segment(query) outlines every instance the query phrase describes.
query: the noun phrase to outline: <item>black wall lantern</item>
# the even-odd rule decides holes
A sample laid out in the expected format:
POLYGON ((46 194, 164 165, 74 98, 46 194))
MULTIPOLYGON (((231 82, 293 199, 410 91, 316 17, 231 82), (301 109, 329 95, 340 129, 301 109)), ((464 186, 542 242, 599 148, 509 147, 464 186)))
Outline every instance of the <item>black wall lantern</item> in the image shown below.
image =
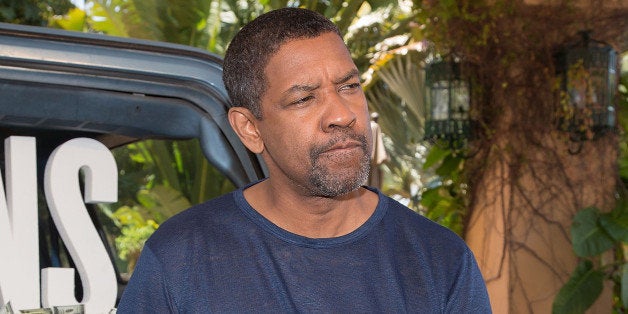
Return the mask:
POLYGON ((565 46, 558 55, 557 62, 557 70, 561 79, 560 128, 568 132, 570 141, 575 142, 575 149, 570 146, 570 153, 578 153, 582 146, 583 141, 590 140, 615 127, 615 110, 614 101, 617 88, 617 76, 616 71, 617 53, 610 45, 591 39, 589 31, 582 31, 580 40, 575 43, 565 46))
POLYGON ((469 111, 471 103, 471 83, 465 75, 466 65, 455 58, 447 60, 439 60, 431 63, 426 66, 426 76, 425 80, 427 89, 426 94, 427 115, 425 125, 425 138, 430 140, 441 139, 448 141, 451 147, 458 148, 470 135, 470 128, 469 111))

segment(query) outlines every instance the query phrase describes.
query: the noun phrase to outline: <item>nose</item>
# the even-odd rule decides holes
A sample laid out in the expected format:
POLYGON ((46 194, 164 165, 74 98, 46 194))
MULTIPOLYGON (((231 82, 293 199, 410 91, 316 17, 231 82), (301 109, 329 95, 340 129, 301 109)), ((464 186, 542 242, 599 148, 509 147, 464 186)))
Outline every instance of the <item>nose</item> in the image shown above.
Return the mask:
POLYGON ((322 122, 322 127, 325 132, 330 132, 336 129, 340 129, 352 127, 355 124, 357 116, 354 111, 354 107, 348 101, 337 94, 333 94, 328 101, 322 122))

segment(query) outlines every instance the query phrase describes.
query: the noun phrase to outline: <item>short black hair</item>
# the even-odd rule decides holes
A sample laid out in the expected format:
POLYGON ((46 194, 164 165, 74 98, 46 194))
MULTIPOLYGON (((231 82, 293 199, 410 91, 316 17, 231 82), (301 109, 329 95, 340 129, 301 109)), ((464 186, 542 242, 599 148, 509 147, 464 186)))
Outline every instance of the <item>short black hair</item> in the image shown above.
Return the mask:
POLYGON ((335 33, 342 39, 340 31, 330 20, 318 13, 310 10, 297 8, 281 8, 261 15, 242 28, 232 40, 226 52, 223 65, 223 81, 233 105, 245 107, 251 111, 258 120, 262 118, 260 105, 261 99, 267 88, 267 81, 264 70, 271 56, 280 49, 281 45, 292 40, 318 37, 325 33, 335 33))

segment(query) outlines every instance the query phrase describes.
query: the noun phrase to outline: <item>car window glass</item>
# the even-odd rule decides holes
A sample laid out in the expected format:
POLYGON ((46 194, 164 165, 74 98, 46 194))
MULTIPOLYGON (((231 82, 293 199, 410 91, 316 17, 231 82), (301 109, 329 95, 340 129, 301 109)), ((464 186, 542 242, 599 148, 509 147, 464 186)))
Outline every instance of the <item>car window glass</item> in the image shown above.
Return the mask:
POLYGON ((98 216, 112 248, 115 248, 115 257, 116 265, 123 278, 129 276, 138 257, 143 243, 161 223, 175 214, 194 205, 228 192, 234 189, 233 183, 211 165, 203 155, 198 140, 144 140, 116 148, 112 150, 118 166, 118 202, 111 204, 98 204, 98 216))

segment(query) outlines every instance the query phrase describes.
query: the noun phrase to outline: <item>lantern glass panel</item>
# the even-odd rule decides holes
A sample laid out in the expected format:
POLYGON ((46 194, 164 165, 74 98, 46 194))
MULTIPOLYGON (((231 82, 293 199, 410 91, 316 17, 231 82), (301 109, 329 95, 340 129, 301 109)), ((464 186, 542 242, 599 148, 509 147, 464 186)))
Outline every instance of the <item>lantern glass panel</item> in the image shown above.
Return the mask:
POLYGON ((438 81, 433 83, 430 90, 431 98, 431 104, 432 108, 431 112, 432 116, 431 119, 435 121, 443 121, 449 119, 449 81, 438 81))
POLYGON ((468 118, 470 100, 469 93, 470 95, 468 84, 466 81, 458 80, 453 82, 451 92, 452 90, 452 94, 451 113, 452 119, 459 120, 464 120, 468 118))
POLYGON ((591 88, 590 99, 587 100, 593 110, 600 110, 604 109, 603 104, 606 102, 605 97, 608 73, 605 68, 594 67, 590 69, 591 76, 590 80, 591 88))
POLYGON ((575 107, 579 109, 583 109, 586 107, 588 95, 589 85, 588 79, 580 75, 574 75, 569 76, 568 89, 568 93, 570 98, 571 104, 575 107))

